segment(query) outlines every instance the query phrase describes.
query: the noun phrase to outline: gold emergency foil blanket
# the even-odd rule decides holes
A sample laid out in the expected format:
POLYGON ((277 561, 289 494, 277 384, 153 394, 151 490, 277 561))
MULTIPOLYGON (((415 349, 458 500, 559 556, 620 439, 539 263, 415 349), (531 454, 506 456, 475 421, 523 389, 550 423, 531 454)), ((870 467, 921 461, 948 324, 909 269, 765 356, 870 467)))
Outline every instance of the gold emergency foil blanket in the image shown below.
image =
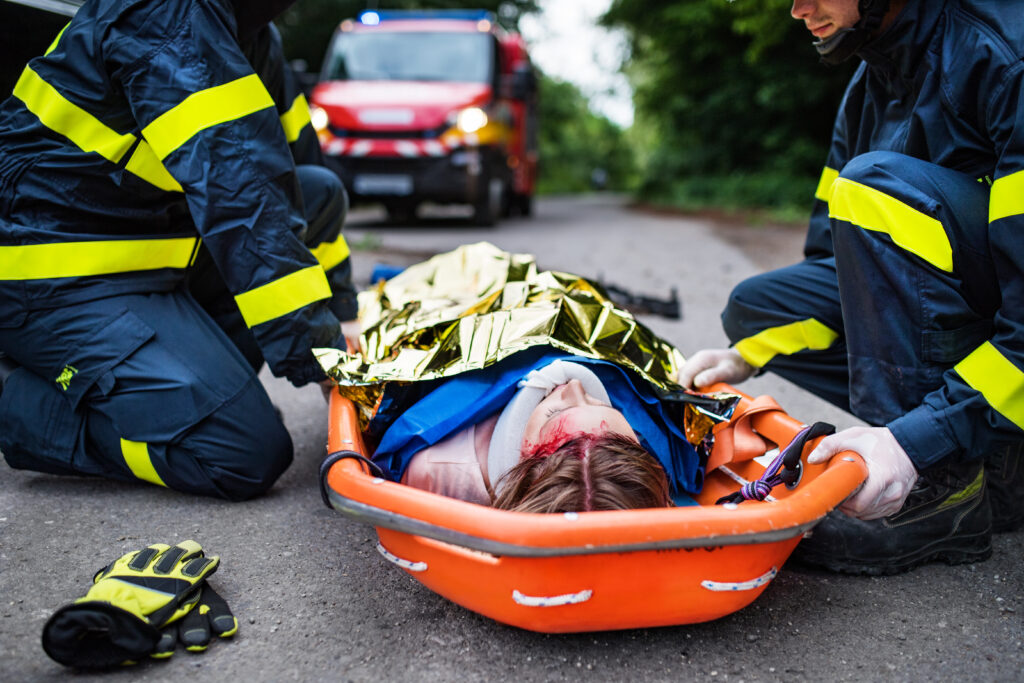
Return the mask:
MULTIPOLYGON (((341 395, 357 403, 365 424, 372 414, 386 382, 408 382, 441 378, 486 367, 532 346, 547 345, 572 354, 609 361, 631 369, 653 385, 665 391, 683 391, 674 382, 684 358, 680 352, 612 302, 594 283, 575 275, 553 271, 538 271, 533 256, 507 253, 484 241, 433 257, 358 295, 363 349, 360 355, 328 348, 314 350, 327 375, 338 385, 341 395)), ((701 441, 714 423, 706 415, 688 414, 687 431, 692 444, 701 441)))

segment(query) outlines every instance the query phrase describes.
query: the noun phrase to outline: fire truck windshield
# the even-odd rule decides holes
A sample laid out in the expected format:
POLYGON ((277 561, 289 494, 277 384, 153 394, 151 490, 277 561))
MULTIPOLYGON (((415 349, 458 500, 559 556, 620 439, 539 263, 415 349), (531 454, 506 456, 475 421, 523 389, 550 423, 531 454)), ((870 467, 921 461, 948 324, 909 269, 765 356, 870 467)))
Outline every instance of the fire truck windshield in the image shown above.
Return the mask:
POLYGON ((325 61, 323 76, 325 80, 373 80, 470 82, 488 82, 492 79, 493 53, 493 40, 489 34, 473 32, 400 32, 368 31, 364 32, 341 32, 337 34, 325 61))

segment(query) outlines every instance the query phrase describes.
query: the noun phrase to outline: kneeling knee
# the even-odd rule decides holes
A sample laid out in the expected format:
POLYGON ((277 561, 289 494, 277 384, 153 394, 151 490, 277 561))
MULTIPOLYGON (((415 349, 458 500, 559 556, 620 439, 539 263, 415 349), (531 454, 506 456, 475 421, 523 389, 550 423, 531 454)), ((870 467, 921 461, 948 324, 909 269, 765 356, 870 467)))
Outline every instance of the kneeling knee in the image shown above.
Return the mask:
POLYGON ((750 336, 758 331, 752 327, 752 322, 759 317, 757 312, 770 307, 765 297, 765 291, 762 282, 763 276, 754 276, 743 281, 736 285, 730 294, 728 301, 721 315, 723 329, 732 344, 750 336))
POLYGON ((244 500, 264 494, 291 464, 293 457, 293 446, 290 435, 261 388, 254 387, 252 391, 247 391, 206 419, 183 440, 181 446, 188 451, 199 473, 197 477, 204 480, 201 485, 205 493, 232 500, 244 500))

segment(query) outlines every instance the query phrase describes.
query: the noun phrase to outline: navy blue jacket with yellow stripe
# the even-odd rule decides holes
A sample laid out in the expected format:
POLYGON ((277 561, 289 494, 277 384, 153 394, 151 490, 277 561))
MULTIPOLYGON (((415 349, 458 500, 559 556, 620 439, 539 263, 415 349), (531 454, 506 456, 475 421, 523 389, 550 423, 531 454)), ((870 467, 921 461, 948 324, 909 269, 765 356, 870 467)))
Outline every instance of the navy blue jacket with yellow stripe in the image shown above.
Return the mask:
POLYGON ((1024 0, 910 0, 888 30, 857 53, 864 60, 849 83, 836 123, 828 163, 821 181, 805 249, 808 259, 832 255, 828 200, 832 182, 849 159, 872 150, 898 152, 991 181, 988 239, 1002 301, 990 301, 994 313, 994 335, 944 376, 945 385, 928 395, 923 405, 888 425, 920 468, 953 454, 979 458, 1002 441, 1022 438, 1024 427, 1024 0))
POLYGON ((349 257, 343 237, 312 254, 299 238, 305 227, 290 143, 308 132, 308 109, 300 96, 289 102, 285 79, 269 79, 276 101, 239 45, 231 0, 92 0, 86 3, 43 55, 29 63, 0 113, 0 324, 17 326, 28 310, 63 306, 115 294, 166 291, 178 288, 202 238, 273 372, 299 385, 323 376, 309 349, 343 344, 337 317, 328 305, 332 295, 326 274, 349 257))

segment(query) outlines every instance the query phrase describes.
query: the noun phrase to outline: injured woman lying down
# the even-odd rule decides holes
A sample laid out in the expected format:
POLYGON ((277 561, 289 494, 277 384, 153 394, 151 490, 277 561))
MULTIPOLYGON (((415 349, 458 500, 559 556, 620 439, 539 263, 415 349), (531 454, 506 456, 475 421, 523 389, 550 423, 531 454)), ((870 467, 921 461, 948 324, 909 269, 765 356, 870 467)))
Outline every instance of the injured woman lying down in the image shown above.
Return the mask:
POLYGON ((713 425, 727 420, 736 402, 732 395, 695 395, 673 383, 683 355, 611 301, 599 286, 573 274, 538 270, 531 256, 507 253, 481 242, 433 257, 360 294, 361 354, 351 354, 335 349, 317 349, 317 357, 344 397, 356 402, 371 459, 387 477, 408 485, 479 504, 523 512, 559 512, 624 509, 694 504, 689 494, 700 491, 713 425))

